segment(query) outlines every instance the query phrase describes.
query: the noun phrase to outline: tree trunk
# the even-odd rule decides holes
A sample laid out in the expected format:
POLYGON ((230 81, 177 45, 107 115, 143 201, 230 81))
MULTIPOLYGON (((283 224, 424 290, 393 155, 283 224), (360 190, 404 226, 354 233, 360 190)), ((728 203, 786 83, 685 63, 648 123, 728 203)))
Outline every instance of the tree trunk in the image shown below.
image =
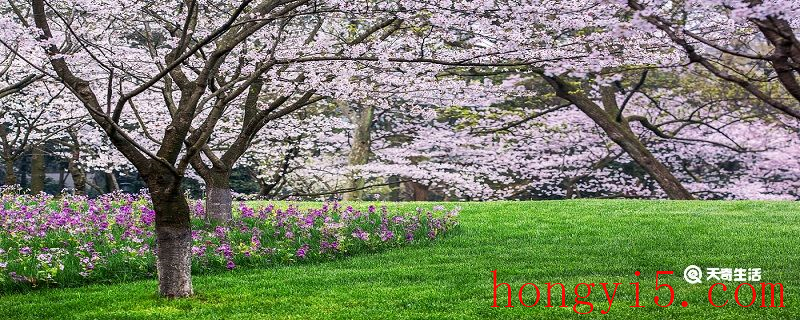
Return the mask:
POLYGON ((547 80, 556 91, 557 95, 573 103, 585 114, 601 127, 611 140, 621 147, 631 158, 657 182, 670 199, 685 200, 695 199, 692 195, 671 172, 667 167, 654 156, 631 130, 626 121, 617 122, 615 119, 618 111, 613 95, 609 96, 609 87, 601 90, 606 111, 584 95, 578 92, 578 89, 557 78, 547 78, 547 80))
POLYGON ((8 186, 17 184, 17 179, 15 170, 14 161, 13 159, 5 159, 5 179, 4 184, 8 186))
POLYGON ((427 186, 419 183, 414 182, 414 200, 417 201, 426 201, 428 200, 429 190, 427 186))
POLYGON ((189 207, 183 195, 178 192, 170 195, 162 195, 157 192, 151 192, 156 214, 157 267, 160 296, 173 298, 189 296, 193 294, 191 275, 191 229, 189 221, 189 207))
MULTIPOLYGON (((191 235, 190 212, 189 206, 180 186, 180 181, 168 170, 161 167, 143 176, 150 192, 156 216, 155 221, 157 262, 156 260, 160 296, 172 298, 187 297, 193 294, 191 274, 191 235)), ((160 166, 160 164, 155 164, 151 166, 160 166)))
POLYGON ((639 138, 631 134, 615 132, 611 130, 606 131, 614 142, 621 146, 626 153, 632 157, 636 163, 648 173, 659 185, 665 192, 670 199, 683 200, 690 200, 694 198, 690 192, 682 186, 682 184, 671 172, 667 167, 656 158, 652 154, 638 139, 639 138))
POLYGON ((84 195, 86 190, 86 185, 87 185, 85 172, 83 170, 80 166, 77 160, 71 158, 68 165, 68 170, 73 180, 74 190, 74 194, 79 195, 84 195))
POLYGON ((69 133, 72 142, 69 146, 70 150, 70 157, 68 160, 68 170, 73 180, 74 190, 74 195, 85 195, 87 185, 85 172, 84 171, 80 164, 81 148, 80 140, 79 140, 77 131, 70 130, 69 133))
POLYGON ((111 193, 119 190, 119 185, 115 175, 112 170, 112 172, 106 172, 105 174, 106 180, 106 184, 107 192, 111 193))
POLYGON ((32 194, 37 194, 44 191, 45 179, 45 172, 46 168, 44 152, 40 146, 36 146, 32 148, 31 159, 31 185, 30 189, 32 194))
POLYGON ((18 178, 18 184, 19 184, 21 188, 25 189, 30 187, 28 177, 29 179, 28 173, 30 169, 30 162, 27 158, 26 160, 23 156, 23 161, 21 161, 19 169, 20 173, 20 175, 18 178))
POLYGON ((59 178, 58 182, 59 188, 58 186, 59 194, 65 187, 66 175, 63 170, 59 170, 59 178))
MULTIPOLYGON (((374 106, 362 106, 354 115, 352 120, 355 124, 352 145, 348 160, 348 165, 353 166, 365 165, 368 162, 371 143, 370 133, 374 115, 374 106)), ((364 192, 363 188, 365 184, 365 179, 359 175, 361 174, 357 169, 353 174, 348 187, 356 190, 344 194, 343 200, 363 200, 364 192)))
POLYGON ((267 198, 272 190, 272 189, 271 185, 267 183, 262 179, 256 177, 252 177, 257 181, 259 185, 259 189, 258 196, 263 199, 267 198))
POLYGON ((404 182, 404 186, 406 195, 406 199, 414 201, 427 201, 428 199, 429 191, 427 186, 414 181, 410 181, 405 183, 404 182))
POLYGON ((232 220, 232 192, 230 186, 230 171, 217 171, 213 169, 206 177, 203 177, 206 184, 206 218, 209 223, 220 223, 225 224, 232 220))

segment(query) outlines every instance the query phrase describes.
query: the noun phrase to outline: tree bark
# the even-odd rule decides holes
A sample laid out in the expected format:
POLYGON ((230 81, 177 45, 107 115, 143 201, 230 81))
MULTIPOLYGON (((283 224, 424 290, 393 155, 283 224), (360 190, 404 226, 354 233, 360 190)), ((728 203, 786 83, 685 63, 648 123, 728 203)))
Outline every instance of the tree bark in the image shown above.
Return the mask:
POLYGON ((172 298, 187 297, 193 294, 191 274, 191 240, 190 209, 180 187, 180 181, 168 170, 163 168, 145 175, 145 180, 148 186, 156 215, 156 224, 157 266, 159 289, 160 296, 172 298))
POLYGON ((32 194, 37 194, 44 191, 45 179, 45 172, 46 168, 44 151, 40 146, 35 146, 32 148, 31 159, 31 184, 30 188, 32 194))
POLYGON ((119 190, 120 189, 116 176, 113 171, 111 172, 106 172, 105 175, 106 179, 106 184, 107 192, 111 193, 119 190))
POLYGON ((211 223, 225 224, 232 220, 232 192, 230 186, 230 171, 218 171, 213 169, 210 173, 203 178, 206 184, 206 220, 211 223))
POLYGON ((71 160, 68 166, 68 170, 73 180, 74 192, 75 195, 85 195, 86 191, 87 182, 85 173, 76 161, 71 160))
POLYGON ((58 186, 59 184, 58 190, 64 190, 65 187, 66 175, 63 171, 64 170, 59 170, 59 175, 58 186))
MULTIPOLYGON (((355 113, 352 118, 355 125, 352 144, 348 159, 348 165, 353 166, 365 165, 368 162, 371 145, 371 130, 374 114, 374 107, 370 105, 366 106, 361 106, 355 113)), ((348 187, 356 190, 343 194, 343 200, 363 200, 364 192, 363 188, 365 184, 365 179, 360 176, 360 171, 356 170, 353 174, 348 187)))
MULTIPOLYGON (((20 174, 18 177, 18 184, 19 184, 21 188, 30 188, 27 171, 28 173, 30 169, 30 161, 21 161, 20 166, 20 174)), ((28 160, 26 159, 22 158, 24 159, 22 160, 28 160)))
POLYGON ((260 198, 265 198, 269 197, 270 193, 272 190, 272 185, 267 183, 262 179, 256 178, 258 177, 253 176, 252 178, 256 180, 258 182, 259 186, 259 190, 258 194, 260 198))
POLYGON ((692 195, 672 173, 669 169, 654 156, 632 131, 626 121, 617 122, 615 118, 618 111, 613 95, 609 96, 608 88, 602 89, 604 103, 606 111, 583 94, 579 93, 579 89, 556 77, 546 77, 546 79, 556 91, 558 96, 569 101, 574 104, 585 114, 595 122, 608 136, 614 142, 618 145, 644 170, 655 180, 670 199, 683 200, 695 199, 692 195))
POLYGON ((405 191, 407 199, 414 201, 428 201, 429 190, 427 186, 417 182, 410 181, 405 183, 404 182, 405 191))
POLYGON ((5 179, 4 184, 8 186, 17 184, 17 180, 14 163, 15 161, 12 159, 6 159, 4 160, 5 164, 5 179))
POLYGON ((422 184, 416 183, 415 181, 414 194, 414 200, 417 201, 426 201, 428 200, 429 190, 427 186, 422 184))
POLYGON ((87 184, 85 172, 81 166, 80 161, 82 147, 78 136, 78 132, 74 130, 67 130, 71 141, 68 145, 70 150, 70 156, 68 159, 68 170, 73 180, 74 194, 79 195, 85 195, 87 184))

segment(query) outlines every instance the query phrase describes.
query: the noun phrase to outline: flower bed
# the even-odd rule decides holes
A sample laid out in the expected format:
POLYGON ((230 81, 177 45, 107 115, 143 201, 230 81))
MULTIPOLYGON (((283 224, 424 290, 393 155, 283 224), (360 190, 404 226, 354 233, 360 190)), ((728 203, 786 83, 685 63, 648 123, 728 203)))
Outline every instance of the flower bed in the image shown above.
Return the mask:
MULTIPOLYGON (((114 193, 92 199, 73 197, 57 199, 46 195, 3 195, 0 213, 0 291, 43 286, 70 286, 88 283, 116 282, 155 276, 155 246, 154 227, 155 215, 147 195, 114 193)), ((236 269, 245 266, 262 266, 334 259, 342 256, 435 239, 457 226, 458 208, 447 211, 441 205, 428 210, 419 209, 410 213, 389 212, 386 206, 378 208, 371 206, 362 211, 333 202, 322 203, 313 208, 302 208, 296 203, 281 207, 271 204, 251 208, 245 203, 239 203, 234 221, 227 226, 205 226, 203 218, 204 209, 201 201, 192 202, 193 270, 195 274, 236 269)))

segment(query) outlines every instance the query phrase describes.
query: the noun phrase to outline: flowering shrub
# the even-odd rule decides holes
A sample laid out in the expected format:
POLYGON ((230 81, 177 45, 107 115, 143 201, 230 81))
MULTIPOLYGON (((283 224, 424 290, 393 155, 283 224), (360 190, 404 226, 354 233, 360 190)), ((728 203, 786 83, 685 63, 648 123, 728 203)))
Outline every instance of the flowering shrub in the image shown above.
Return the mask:
MULTIPOLYGON (((155 245, 154 228, 155 215, 148 195, 115 193, 92 199, 77 196, 59 199, 43 194, 32 196, 7 193, 2 195, 0 211, 0 291, 26 287, 51 286, 67 286, 92 282, 111 282, 155 276, 155 245)), ((336 202, 326 202, 314 208, 301 209, 296 203, 281 207, 271 204, 254 208, 239 202, 234 222, 224 226, 208 226, 203 223, 204 208, 201 201, 192 202, 193 273, 201 273, 235 269, 244 266, 287 264, 305 261, 327 260, 354 253, 369 251, 437 238, 457 225, 458 207, 449 211, 439 206, 427 211, 418 208, 415 212, 402 214, 389 212, 387 208, 370 206, 364 212, 336 202)))

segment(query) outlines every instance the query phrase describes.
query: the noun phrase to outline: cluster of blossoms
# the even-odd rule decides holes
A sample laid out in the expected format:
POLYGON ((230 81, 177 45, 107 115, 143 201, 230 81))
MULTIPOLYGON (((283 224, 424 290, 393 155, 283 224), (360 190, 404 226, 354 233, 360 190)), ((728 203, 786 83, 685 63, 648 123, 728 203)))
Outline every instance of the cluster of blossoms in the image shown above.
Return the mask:
MULTIPOLYGON (((2 194, 0 210, 0 291, 31 286, 65 286, 91 282, 109 282, 154 276, 157 247, 154 234, 154 214, 149 197, 145 194, 112 193, 93 199, 77 196, 58 199, 46 194, 32 195, 2 194)), ((252 207, 243 202, 239 204, 235 219, 225 226, 210 226, 205 223, 203 202, 197 201, 192 206, 192 236, 193 272, 229 270, 245 266, 284 264, 304 261, 327 260, 354 253, 369 251, 437 238, 457 225, 458 208, 447 210, 440 206, 427 210, 420 209, 404 214, 392 212, 386 207, 370 206, 363 211, 337 202, 330 202, 311 208, 301 204, 278 205, 263 203, 252 207)))

